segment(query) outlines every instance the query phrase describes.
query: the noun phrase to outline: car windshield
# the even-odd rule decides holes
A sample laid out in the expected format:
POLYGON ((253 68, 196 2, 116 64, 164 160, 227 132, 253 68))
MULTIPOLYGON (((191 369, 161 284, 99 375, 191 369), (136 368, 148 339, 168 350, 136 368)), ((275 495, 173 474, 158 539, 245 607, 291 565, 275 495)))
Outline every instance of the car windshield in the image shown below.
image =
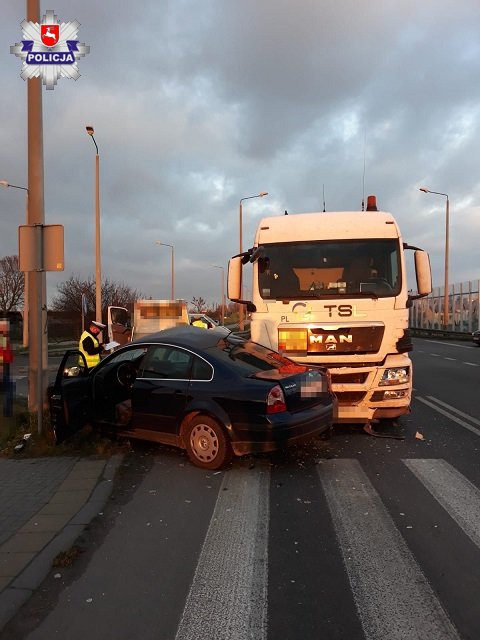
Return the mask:
POLYGON ((399 242, 395 239, 373 239, 357 241, 324 241, 293 243, 264 244, 263 255, 258 261, 258 283, 260 295, 263 299, 303 299, 311 297, 344 296, 356 295, 361 296, 386 297, 397 295, 401 287, 399 242))

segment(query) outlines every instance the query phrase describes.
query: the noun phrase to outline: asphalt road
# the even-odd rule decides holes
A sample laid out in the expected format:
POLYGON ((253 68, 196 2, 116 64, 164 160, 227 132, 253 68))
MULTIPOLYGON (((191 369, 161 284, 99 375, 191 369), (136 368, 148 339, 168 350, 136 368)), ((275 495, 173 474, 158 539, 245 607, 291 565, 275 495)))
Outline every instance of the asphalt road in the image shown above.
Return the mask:
POLYGON ((136 443, 120 472, 111 502, 79 542, 81 552, 71 567, 53 569, 41 588, 3 632, 2 640, 41 640, 54 637, 77 639, 227 640, 386 639, 480 639, 480 395, 478 391, 480 349, 466 344, 441 343, 416 339, 413 357, 415 367, 413 411, 395 426, 376 428, 384 435, 401 435, 403 439, 369 437, 360 427, 338 426, 331 440, 317 440, 284 453, 236 460, 227 470, 215 473, 202 471, 189 464, 182 453, 170 448, 136 443))
MULTIPOLYGON (((15 392, 18 397, 27 397, 28 393, 28 354, 21 353, 15 355, 11 372, 12 377, 15 384, 15 392)), ((60 355, 49 355, 48 360, 48 377, 49 383, 54 381, 62 356, 60 355)))

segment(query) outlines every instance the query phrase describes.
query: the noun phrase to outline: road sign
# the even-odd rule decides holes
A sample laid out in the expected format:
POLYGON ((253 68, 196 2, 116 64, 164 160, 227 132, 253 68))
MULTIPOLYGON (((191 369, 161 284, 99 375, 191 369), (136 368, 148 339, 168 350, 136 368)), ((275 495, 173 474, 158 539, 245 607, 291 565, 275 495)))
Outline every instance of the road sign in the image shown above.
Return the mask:
POLYGON ((47 225, 37 224, 35 225, 19 225, 19 269, 24 272, 37 271, 64 271, 64 229, 63 225, 47 225))

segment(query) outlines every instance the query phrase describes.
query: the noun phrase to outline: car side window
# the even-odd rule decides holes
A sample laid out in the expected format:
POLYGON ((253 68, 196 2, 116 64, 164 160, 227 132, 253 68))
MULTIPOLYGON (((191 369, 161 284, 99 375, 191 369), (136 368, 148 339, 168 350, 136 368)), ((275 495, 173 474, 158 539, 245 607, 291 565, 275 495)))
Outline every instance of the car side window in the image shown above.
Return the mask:
POLYGON ((145 359, 141 377, 146 378, 173 379, 189 379, 190 375, 192 359, 192 354, 184 350, 165 345, 157 345, 150 348, 145 359))
POLYGON ((213 377, 213 369, 211 365, 207 362, 201 358, 194 356, 192 370, 192 380, 205 381, 210 381, 213 377))
POLYGON ((146 351, 146 347, 137 347, 139 348, 126 349, 121 352, 117 353, 110 361, 112 363, 118 364, 119 362, 126 361, 140 360, 142 356, 146 351))

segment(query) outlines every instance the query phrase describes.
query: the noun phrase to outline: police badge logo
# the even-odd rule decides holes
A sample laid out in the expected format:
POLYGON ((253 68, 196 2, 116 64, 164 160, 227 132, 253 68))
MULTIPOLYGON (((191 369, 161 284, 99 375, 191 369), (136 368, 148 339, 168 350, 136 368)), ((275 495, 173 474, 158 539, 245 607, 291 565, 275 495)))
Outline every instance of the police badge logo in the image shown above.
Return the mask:
POLYGON ((90 52, 90 47, 78 41, 77 37, 80 24, 77 20, 60 23, 52 10, 47 10, 40 24, 24 20, 21 24, 23 35, 22 41, 10 47, 10 52, 16 56, 22 59, 22 66, 21 77, 25 80, 40 77, 47 89, 53 90, 59 78, 63 77, 77 80, 80 76, 78 69, 78 60, 90 52))

